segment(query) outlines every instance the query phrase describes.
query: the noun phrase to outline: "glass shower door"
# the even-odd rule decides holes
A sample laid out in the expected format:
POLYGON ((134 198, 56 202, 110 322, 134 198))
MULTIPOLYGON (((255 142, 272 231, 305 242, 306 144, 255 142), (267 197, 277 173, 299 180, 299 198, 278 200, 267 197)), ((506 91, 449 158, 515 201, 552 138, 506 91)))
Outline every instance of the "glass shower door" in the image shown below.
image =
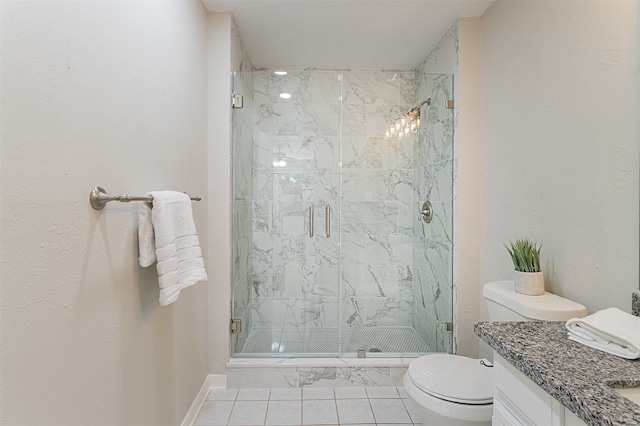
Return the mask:
POLYGON ((409 351, 403 346, 410 341, 415 343, 414 352, 427 352, 428 348, 413 328, 412 269, 413 221, 417 216, 413 210, 413 178, 415 134, 411 133, 403 138, 385 136, 391 121, 404 115, 414 104, 415 72, 345 72, 343 80, 342 173, 342 255, 341 259, 342 315, 342 356, 356 356, 358 350, 365 351, 367 356, 389 356, 394 353, 409 351))
POLYGON ((433 351, 451 352, 452 332, 445 331, 446 323, 452 322, 452 237, 452 186, 453 110, 447 107, 447 101, 453 99, 453 76, 429 76, 413 72, 345 72, 343 79, 343 98, 341 178, 342 227, 341 231, 341 356, 356 356, 357 351, 365 351, 367 357, 411 356, 433 351), (430 98, 431 102, 422 106, 420 127, 417 132, 385 137, 391 122, 406 116, 408 110, 430 98), (428 224, 418 220, 420 208, 427 199, 434 205, 434 220, 428 224))
POLYGON ((338 156, 339 148, 339 72, 289 72, 285 74, 268 71, 254 72, 253 186, 254 218, 253 240, 252 321, 249 343, 256 341, 256 348, 245 345, 243 353, 275 353, 299 356, 306 354, 336 355, 338 350, 338 258, 339 222, 336 208, 339 188, 338 156))
POLYGON ((453 214, 454 110, 448 101, 453 100, 454 79, 450 74, 429 74, 417 73, 416 84, 417 101, 430 98, 431 104, 422 108, 422 117, 415 154, 416 161, 413 169, 414 191, 413 248, 413 318, 415 329, 433 352, 453 353, 453 333, 449 327, 453 322, 453 214), (433 219, 429 224, 416 219, 423 202, 428 200, 433 208, 433 219))
POLYGON ((231 141, 232 163, 232 284, 231 317, 238 322, 236 326, 239 332, 230 335, 230 349, 231 355, 242 351, 248 337, 252 322, 252 294, 251 290, 253 277, 252 270, 254 217, 253 188, 252 178, 253 174, 253 144, 252 140, 253 118, 253 77, 252 72, 232 72, 231 76, 232 86, 232 92, 243 95, 244 104, 243 108, 232 109, 232 128, 231 141))
POLYGON ((453 98, 453 78, 449 75, 428 75, 414 72, 288 71, 258 71, 234 76, 239 91, 243 89, 245 108, 233 110, 233 174, 234 178, 233 247, 233 317, 242 320, 242 333, 232 336, 232 352, 239 356, 356 356, 359 350, 369 356, 410 356, 432 351, 451 352, 453 345, 448 323, 452 323, 452 218, 453 110, 447 107, 447 101, 453 98), (420 130, 402 138, 385 136, 388 124, 428 98, 431 102, 422 106, 420 130), (429 224, 417 220, 421 205, 428 199, 434 207, 434 220, 429 224))

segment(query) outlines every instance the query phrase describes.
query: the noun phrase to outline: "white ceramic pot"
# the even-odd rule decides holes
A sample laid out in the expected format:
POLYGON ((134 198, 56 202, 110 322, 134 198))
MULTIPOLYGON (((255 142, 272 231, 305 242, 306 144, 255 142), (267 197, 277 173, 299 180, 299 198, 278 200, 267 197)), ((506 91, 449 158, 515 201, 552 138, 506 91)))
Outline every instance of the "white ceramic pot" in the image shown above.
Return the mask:
POLYGON ((515 287, 515 291, 522 294, 534 296, 543 295, 545 293, 543 272, 526 272, 514 271, 515 275, 514 279, 515 287))

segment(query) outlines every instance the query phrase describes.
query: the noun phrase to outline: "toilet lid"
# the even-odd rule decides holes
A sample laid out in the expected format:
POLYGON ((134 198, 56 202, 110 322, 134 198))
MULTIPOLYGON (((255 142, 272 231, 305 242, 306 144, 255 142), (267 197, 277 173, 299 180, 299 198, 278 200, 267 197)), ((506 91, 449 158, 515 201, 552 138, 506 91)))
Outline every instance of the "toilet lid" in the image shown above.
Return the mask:
POLYGON ((493 384, 492 379, 492 368, 483 366, 480 360, 456 355, 444 354, 432 354, 423 356, 412 361, 408 369, 409 378, 418 388, 434 397, 457 403, 476 405, 492 403, 493 384))

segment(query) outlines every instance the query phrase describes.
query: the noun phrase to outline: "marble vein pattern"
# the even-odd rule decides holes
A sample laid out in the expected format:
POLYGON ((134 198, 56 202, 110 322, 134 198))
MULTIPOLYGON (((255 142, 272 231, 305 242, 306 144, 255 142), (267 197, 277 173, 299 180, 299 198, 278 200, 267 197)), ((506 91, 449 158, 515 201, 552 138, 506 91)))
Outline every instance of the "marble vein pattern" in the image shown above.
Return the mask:
POLYGON ((484 322, 475 324, 474 332, 498 353, 539 386, 589 425, 633 425, 640 424, 640 406, 617 394, 608 384, 620 387, 632 387, 640 385, 640 360, 631 360, 623 359, 569 340, 563 322, 484 322))
POLYGON ((262 388, 266 387, 283 388, 298 388, 309 389, 330 387, 343 388, 372 387, 402 386, 402 380, 406 367, 357 366, 352 367, 257 367, 241 368, 229 368, 228 373, 228 388, 262 388))
POLYGON ((426 73, 437 74, 452 74, 458 65, 459 27, 459 21, 456 20, 441 39, 434 47, 418 67, 418 69, 426 73))

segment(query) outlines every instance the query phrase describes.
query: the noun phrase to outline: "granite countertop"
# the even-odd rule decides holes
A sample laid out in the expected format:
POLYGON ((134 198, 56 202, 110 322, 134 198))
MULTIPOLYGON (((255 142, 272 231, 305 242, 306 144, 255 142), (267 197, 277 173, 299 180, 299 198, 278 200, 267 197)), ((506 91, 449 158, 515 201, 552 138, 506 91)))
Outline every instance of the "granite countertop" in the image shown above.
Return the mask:
POLYGON ((474 325, 474 332, 498 353, 558 401, 589 425, 640 425, 640 406, 621 396, 606 384, 610 384, 618 387, 631 387, 640 385, 640 360, 631 360, 623 359, 569 340, 563 322, 481 322, 474 325))

